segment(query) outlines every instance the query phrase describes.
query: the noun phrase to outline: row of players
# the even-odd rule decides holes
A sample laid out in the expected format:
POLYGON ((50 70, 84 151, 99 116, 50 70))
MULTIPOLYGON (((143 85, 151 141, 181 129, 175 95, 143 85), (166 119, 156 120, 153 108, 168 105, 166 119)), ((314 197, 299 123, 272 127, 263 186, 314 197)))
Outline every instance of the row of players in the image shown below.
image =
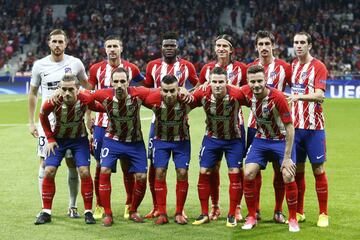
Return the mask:
MULTIPOLYGON (((249 66, 263 66, 263 73, 268 85, 283 91, 287 82, 292 85, 293 94, 288 97, 293 107, 292 116, 295 126, 295 138, 297 157, 297 173, 292 175, 292 167, 285 168, 274 161, 274 184, 276 199, 274 219, 278 222, 286 222, 282 212, 282 203, 285 191, 292 176, 297 182, 289 188, 297 192, 293 194, 292 206, 296 204, 295 215, 289 212, 291 230, 298 230, 296 216, 300 222, 305 220, 303 204, 305 186, 304 175, 304 164, 307 154, 313 166, 320 209, 318 226, 328 226, 327 207, 327 181, 323 165, 325 158, 325 143, 324 124, 321 106, 324 97, 326 73, 326 69, 322 63, 310 55, 311 37, 306 33, 299 33, 294 36, 294 45, 298 57, 291 66, 273 56, 274 38, 270 32, 260 31, 256 37, 256 47, 260 58, 249 66), (284 184, 281 168, 290 170, 284 184)), ((79 60, 64 54, 67 38, 62 30, 54 30, 49 36, 49 46, 52 54, 37 62, 34 66, 29 98, 30 114, 30 130, 34 136, 38 136, 34 121, 34 113, 37 91, 41 84, 44 95, 43 101, 52 94, 64 74, 71 73, 77 76, 84 87, 101 89, 110 87, 113 80, 111 76, 119 67, 125 69, 128 74, 127 79, 141 83, 146 86, 158 88, 165 76, 174 75, 177 85, 183 86, 187 79, 196 87, 200 84, 212 81, 211 76, 222 76, 221 73, 210 75, 211 71, 218 67, 225 71, 226 82, 234 86, 246 85, 246 65, 232 60, 233 46, 231 37, 223 34, 217 38, 215 45, 216 61, 205 65, 200 75, 199 83, 193 66, 188 62, 178 57, 176 37, 170 34, 164 36, 162 44, 163 58, 148 63, 145 80, 135 65, 121 59, 122 42, 115 37, 109 37, 105 42, 108 60, 94 65, 90 70, 90 77, 88 83, 83 65, 79 60)), ((246 164, 244 181, 241 166, 231 166, 231 155, 226 154, 228 161, 230 183, 230 193, 231 205, 227 220, 227 226, 236 226, 236 221, 242 219, 237 207, 241 200, 243 185, 245 192, 245 199, 248 205, 249 215, 243 228, 252 228, 260 217, 259 212, 259 195, 261 183, 260 168, 265 168, 266 164, 262 163, 246 164)), ((217 218, 220 214, 218 202, 219 184, 219 161, 223 151, 231 151, 224 148, 218 149, 202 148, 200 161, 199 194, 203 212, 193 224, 201 224, 217 218), (208 200, 210 194, 212 198, 213 206, 209 215, 208 200)), ((210 111, 207 117, 207 133, 202 146, 214 145, 211 141, 224 140, 228 144, 229 139, 241 140, 241 147, 236 147, 232 151, 243 151, 245 146, 243 120, 240 107, 238 122, 231 119, 231 125, 239 123, 238 136, 232 136, 229 125, 222 122, 228 117, 230 108, 218 105, 230 102, 222 96, 217 104, 215 96, 203 109, 210 111)), ((95 178, 95 192, 97 196, 97 210, 101 206, 105 208, 104 226, 112 225, 112 215, 109 205, 107 205, 111 166, 100 168, 99 161, 106 158, 110 148, 101 147, 105 129, 108 124, 108 116, 100 112, 96 117, 94 133, 94 153, 98 163, 95 178)), ((166 211, 166 184, 165 180, 168 156, 161 149, 157 159, 167 159, 159 165, 155 165, 156 160, 151 161, 149 172, 149 182, 153 197, 154 209, 145 217, 158 217, 155 223, 160 224, 168 222, 166 211)), ((136 212, 145 192, 146 184, 146 172, 137 172, 132 163, 121 157, 124 176, 124 181, 127 192, 126 217, 138 222, 144 221, 136 212)), ((251 107, 255 107, 254 115, 249 122, 248 145, 252 142, 251 138, 258 131, 256 138, 273 138, 277 134, 271 129, 277 125, 269 122, 273 106, 270 100, 259 93, 264 98, 258 107, 254 98, 251 107), (258 125, 264 124, 263 129, 258 125)), ((176 222, 184 225, 187 221, 183 208, 188 187, 186 161, 180 160, 183 165, 177 166, 177 193, 176 222)), ((155 139, 148 142, 152 145, 156 145, 159 138, 157 132, 165 131, 171 142, 181 141, 176 136, 179 132, 179 121, 160 120, 165 117, 175 117, 179 115, 165 111, 159 121, 155 117, 155 139), (166 127, 156 128, 156 121, 162 122, 166 127)), ((130 129, 135 129, 140 124, 127 116, 123 119, 117 119, 118 124, 124 121, 119 129, 112 134, 108 131, 117 124, 111 122, 105 136, 115 137, 115 141, 126 143, 135 139, 128 136, 130 129)), ((35 223, 43 223, 50 219, 49 205, 43 205, 43 211, 35 223)), ((215 84, 205 85, 195 92, 221 91, 221 87, 215 84)), ((77 216, 74 200, 69 207, 70 216, 77 216)), ((117 113, 122 112, 126 115, 128 108, 117 103, 117 113)), ((42 133, 39 139, 39 146, 44 148, 46 139, 42 133)), ((43 189, 54 189, 50 186, 46 176, 42 185, 43 189)), ((265 92, 258 83, 254 83, 253 91, 265 92)), ((87 208, 85 217, 90 216, 87 222, 93 222, 91 210, 87 208)), ((236 163, 240 162, 244 153, 236 153, 236 163)), ((46 171, 47 176, 54 177, 54 171, 46 171)), ((39 170, 40 180, 43 173, 43 163, 39 170)), ((43 201, 51 198, 43 192, 43 201)), ((157 151, 149 151, 151 156, 156 156, 157 151)), ((257 161, 265 156, 253 156, 257 161)), ((136 133, 136 140, 141 141, 139 133, 136 133)), ((273 155, 263 160, 276 159, 273 155)), ((77 176, 68 177, 77 180, 77 176)), ((185 132, 182 124, 181 133, 185 132)), ((130 105, 138 101, 133 100, 130 105)))

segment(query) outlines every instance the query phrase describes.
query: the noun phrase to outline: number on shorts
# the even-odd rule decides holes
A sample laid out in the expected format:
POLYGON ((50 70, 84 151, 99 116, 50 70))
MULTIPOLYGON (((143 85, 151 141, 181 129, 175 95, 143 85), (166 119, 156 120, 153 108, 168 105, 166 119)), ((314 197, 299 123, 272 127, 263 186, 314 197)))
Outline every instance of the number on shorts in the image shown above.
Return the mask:
POLYGON ((45 144, 45 137, 44 136, 40 136, 39 139, 39 146, 43 147, 45 144))
POLYGON ((94 149, 97 149, 98 144, 97 139, 94 139, 93 141, 93 145, 94 149))
POLYGON ((202 157, 205 149, 205 146, 203 146, 200 151, 200 157, 202 157))
POLYGON ((109 148, 102 148, 101 151, 101 157, 103 157, 104 158, 105 156, 106 158, 109 152, 109 148))

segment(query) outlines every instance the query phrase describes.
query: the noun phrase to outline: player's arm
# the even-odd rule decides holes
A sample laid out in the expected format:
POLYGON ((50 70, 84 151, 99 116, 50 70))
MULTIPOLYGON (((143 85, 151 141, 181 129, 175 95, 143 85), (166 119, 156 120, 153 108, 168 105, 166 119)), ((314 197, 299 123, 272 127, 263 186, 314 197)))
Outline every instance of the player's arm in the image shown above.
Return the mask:
POLYGON ((193 87, 194 88, 196 88, 201 85, 199 81, 199 79, 196 72, 195 68, 193 64, 190 63, 186 66, 188 66, 189 72, 188 80, 189 80, 193 87))
POLYGON ((39 137, 38 131, 36 126, 35 123, 35 113, 37 104, 38 96, 38 91, 39 87, 30 85, 30 88, 28 96, 28 104, 29 122, 29 130, 31 134, 32 135, 37 138, 39 137))
POLYGON ((51 152, 54 154, 55 154, 55 148, 59 146, 58 145, 56 142, 54 135, 55 135, 51 128, 50 122, 48 118, 49 114, 53 111, 54 107, 54 105, 48 100, 42 105, 39 116, 40 121, 48 142, 46 149, 46 155, 49 156, 51 152))
POLYGON ((86 88, 84 89, 89 89, 89 90, 93 89, 93 85, 89 83, 87 74, 86 74, 84 65, 83 64, 80 60, 78 60, 79 62, 79 68, 80 70, 78 74, 77 75, 78 78, 82 87, 86 88))
POLYGON ((153 64, 148 64, 146 68, 146 71, 145 80, 140 82, 142 86, 148 87, 149 88, 154 87, 154 82, 155 82, 151 74, 151 65, 153 64))
POLYGON ((293 94, 288 97, 289 104, 290 103, 298 101, 314 102, 321 103, 323 102, 325 98, 325 94, 324 90, 320 89, 315 89, 315 91, 316 92, 302 95, 295 95, 293 94))
POLYGON ((285 169, 288 173, 289 175, 294 176, 295 176, 296 172, 296 164, 292 161, 291 157, 292 147, 293 149, 294 133, 294 127, 292 122, 287 122, 289 123, 284 123, 285 128, 286 132, 286 136, 285 141, 286 145, 285 146, 285 150, 283 162, 281 168, 282 169, 286 168, 285 169))

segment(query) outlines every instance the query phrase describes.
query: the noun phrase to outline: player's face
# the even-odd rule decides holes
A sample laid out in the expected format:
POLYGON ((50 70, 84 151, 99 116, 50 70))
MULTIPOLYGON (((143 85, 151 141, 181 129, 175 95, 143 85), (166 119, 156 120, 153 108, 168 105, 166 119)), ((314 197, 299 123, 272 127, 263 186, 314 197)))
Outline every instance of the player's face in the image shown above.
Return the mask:
POLYGON ((69 105, 73 104, 77 100, 78 88, 75 83, 75 81, 71 81, 67 82, 61 81, 59 86, 61 91, 61 95, 65 104, 69 105))
POLYGON ((105 50, 109 60, 115 60, 121 57, 121 52, 122 54, 123 48, 122 43, 118 40, 107 40, 105 43, 105 50))
POLYGON ((118 98, 122 98, 126 96, 127 94, 127 88, 129 85, 127 77, 125 73, 123 72, 117 72, 113 74, 112 81, 111 83, 114 89, 115 89, 116 95, 118 98))
POLYGON ((225 96, 226 94, 226 90, 227 76, 223 74, 211 74, 210 77, 211 81, 210 83, 212 91, 212 94, 217 98, 221 98, 225 96))
POLYGON ((163 98, 166 105, 173 105, 176 103, 179 90, 178 84, 179 83, 175 82, 171 84, 169 84, 161 83, 161 92, 162 98, 163 98))
POLYGON ((308 44, 307 37, 306 35, 295 35, 294 37, 294 41, 293 45, 295 52, 298 57, 302 57, 307 55, 309 52, 312 46, 311 44, 308 44))
POLYGON ((227 58, 229 59, 233 51, 232 47, 230 46, 229 42, 224 39, 220 39, 216 41, 215 46, 215 52, 218 58, 227 58))
POLYGON ((52 35, 49 40, 48 43, 49 49, 50 47, 51 54, 58 57, 59 56, 63 55, 67 44, 65 36, 60 34, 61 35, 52 35))
POLYGON ((263 93, 264 95, 265 87, 266 87, 265 74, 262 72, 258 72, 256 73, 249 73, 247 76, 248 84, 250 88, 255 96, 261 96, 263 93))
POLYGON ((162 43, 162 53, 165 58, 175 58, 177 54, 178 45, 177 44, 176 40, 172 39, 164 39, 162 43))
POLYGON ((257 43, 256 46, 256 50, 257 50, 260 57, 269 57, 273 56, 273 52, 274 46, 271 41, 270 38, 266 37, 264 38, 259 38, 257 43))

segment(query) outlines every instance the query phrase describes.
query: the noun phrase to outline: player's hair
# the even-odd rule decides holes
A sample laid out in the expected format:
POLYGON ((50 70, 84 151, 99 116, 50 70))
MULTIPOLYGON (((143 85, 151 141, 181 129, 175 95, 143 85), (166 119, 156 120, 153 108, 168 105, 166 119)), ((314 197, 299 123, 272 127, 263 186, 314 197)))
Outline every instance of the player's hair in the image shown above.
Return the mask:
POLYGON ((120 37, 121 36, 115 35, 111 34, 113 35, 109 35, 105 38, 104 42, 108 41, 109 40, 118 40, 122 46, 123 43, 120 37))
POLYGON ((210 73, 210 75, 214 74, 221 75, 225 75, 227 78, 227 73, 223 68, 219 67, 214 67, 210 73))
POLYGON ((179 81, 178 80, 174 75, 166 75, 162 78, 161 82, 165 84, 172 84, 179 81))
POLYGON ((307 40, 308 45, 309 44, 312 44, 312 38, 310 34, 304 31, 302 31, 297 33, 293 36, 299 35, 303 35, 306 36, 307 40))
POLYGON ((61 80, 63 82, 70 82, 74 81, 76 86, 78 87, 80 86, 80 82, 78 78, 75 75, 71 74, 65 74, 61 80))
POLYGON ((235 48, 234 47, 234 40, 230 35, 226 34, 222 34, 218 36, 215 40, 215 42, 220 39, 223 39, 229 42, 230 44, 231 49, 235 48))
POLYGON ((169 32, 165 32, 162 37, 162 40, 170 39, 174 39, 177 40, 178 38, 177 39, 177 35, 176 33, 172 31, 167 31, 169 32))
POLYGON ((275 44, 275 38, 273 34, 271 32, 263 30, 259 30, 256 34, 255 39, 255 45, 257 45, 259 39, 264 38, 269 38, 272 44, 275 44))
POLYGON ((259 65, 254 65, 250 66, 247 70, 247 74, 255 74, 259 72, 263 72, 265 75, 265 70, 263 66, 259 65))
POLYGON ((111 79, 113 79, 113 75, 116 73, 122 73, 122 72, 126 74, 126 77, 128 81, 129 79, 129 75, 128 71, 124 68, 123 67, 119 67, 112 71, 111 75, 111 79))
POLYGON ((65 38, 66 43, 68 40, 67 34, 66 34, 64 30, 60 29, 56 29, 52 30, 49 34, 48 41, 50 40, 51 36, 58 35, 63 35, 65 38))

